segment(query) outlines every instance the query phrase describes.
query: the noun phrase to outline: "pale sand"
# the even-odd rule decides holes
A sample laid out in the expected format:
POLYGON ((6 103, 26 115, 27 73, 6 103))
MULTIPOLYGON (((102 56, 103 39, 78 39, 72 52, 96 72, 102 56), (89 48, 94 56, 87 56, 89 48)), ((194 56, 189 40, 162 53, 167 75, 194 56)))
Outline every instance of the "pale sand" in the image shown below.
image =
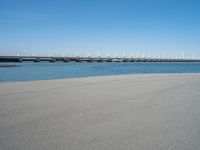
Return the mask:
POLYGON ((151 75, 131 75, 69 79, 45 81, 18 82, 16 83, 0 83, 0 149, 3 150, 200 150, 200 74, 153 74, 151 75))

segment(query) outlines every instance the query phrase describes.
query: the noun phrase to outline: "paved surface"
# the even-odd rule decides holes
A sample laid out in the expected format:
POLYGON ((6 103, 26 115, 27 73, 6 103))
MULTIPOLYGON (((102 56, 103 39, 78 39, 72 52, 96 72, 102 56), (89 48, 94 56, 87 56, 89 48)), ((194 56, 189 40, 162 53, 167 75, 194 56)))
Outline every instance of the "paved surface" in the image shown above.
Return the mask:
POLYGON ((99 77, 43 81, 8 83, 0 83, 0 150, 196 150, 200 149, 200 74, 175 74, 169 75, 133 75, 121 76, 99 77))

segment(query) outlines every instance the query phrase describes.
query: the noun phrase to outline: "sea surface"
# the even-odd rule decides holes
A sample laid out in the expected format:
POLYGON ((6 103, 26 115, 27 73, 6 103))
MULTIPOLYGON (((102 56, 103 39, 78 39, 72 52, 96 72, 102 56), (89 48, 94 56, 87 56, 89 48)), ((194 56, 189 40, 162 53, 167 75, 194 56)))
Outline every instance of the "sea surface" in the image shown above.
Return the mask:
POLYGON ((41 62, 37 63, 31 62, 24 62, 20 63, 0 63, 1 64, 14 64, 19 66, 17 67, 4 67, 0 68, 0 82, 8 82, 38 80, 60 79, 63 78, 85 77, 94 76, 117 75, 126 74, 137 74, 160 73, 200 73, 200 63, 183 63, 174 62, 170 63, 164 62, 165 63, 153 62, 113 62, 109 63, 103 62, 104 63, 92 62, 93 63, 85 62, 78 63, 76 62, 68 62, 70 63, 58 62, 53 63, 45 62, 41 62))

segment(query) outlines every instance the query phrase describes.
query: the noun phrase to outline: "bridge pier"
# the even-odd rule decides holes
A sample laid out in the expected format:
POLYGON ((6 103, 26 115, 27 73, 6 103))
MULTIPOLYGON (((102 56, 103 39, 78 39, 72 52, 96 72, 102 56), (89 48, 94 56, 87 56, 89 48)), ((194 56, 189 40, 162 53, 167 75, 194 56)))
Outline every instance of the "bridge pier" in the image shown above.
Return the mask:
POLYGON ((123 59, 122 62, 128 62, 128 60, 127 59, 123 59))
POLYGON ((49 61, 49 62, 53 63, 57 60, 55 58, 51 58, 49 61))
POLYGON ((89 62, 93 62, 94 61, 90 58, 87 60, 85 61, 89 62))
POLYGON ((82 60, 78 57, 74 60, 77 62, 82 62, 82 60))
POLYGON ((37 58, 32 61, 34 62, 40 62, 40 58, 37 58))
POLYGON ((103 59, 98 59, 95 61, 99 62, 103 62, 103 59))
POLYGON ((69 59, 65 57, 64 59, 63 57, 63 62, 69 62, 69 59))
POLYGON ((24 59, 20 58, 19 57, 18 62, 23 62, 23 60, 24 59))
POLYGON ((112 58, 111 60, 110 58, 105 61, 107 62, 112 62, 112 58))

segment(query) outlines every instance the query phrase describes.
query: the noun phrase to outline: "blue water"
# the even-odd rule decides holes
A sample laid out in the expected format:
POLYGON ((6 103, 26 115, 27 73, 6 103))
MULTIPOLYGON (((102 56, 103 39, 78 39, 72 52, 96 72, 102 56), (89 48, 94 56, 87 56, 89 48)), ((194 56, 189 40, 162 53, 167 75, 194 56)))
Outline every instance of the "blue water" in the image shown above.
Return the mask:
POLYGON ((37 63, 29 62, 25 62, 21 63, 9 63, 12 64, 20 65, 20 67, 16 67, 0 68, 0 82, 20 81, 37 80, 57 79, 64 78, 82 77, 95 76, 111 75, 130 74, 136 74, 159 73, 200 73, 200 63, 152 63, 154 62, 148 63, 142 63, 140 62, 136 63, 130 62, 124 63, 126 62, 116 63, 98 63, 93 62, 93 63, 84 62, 80 63, 72 62, 68 63, 58 62, 54 63, 44 62, 37 63))

